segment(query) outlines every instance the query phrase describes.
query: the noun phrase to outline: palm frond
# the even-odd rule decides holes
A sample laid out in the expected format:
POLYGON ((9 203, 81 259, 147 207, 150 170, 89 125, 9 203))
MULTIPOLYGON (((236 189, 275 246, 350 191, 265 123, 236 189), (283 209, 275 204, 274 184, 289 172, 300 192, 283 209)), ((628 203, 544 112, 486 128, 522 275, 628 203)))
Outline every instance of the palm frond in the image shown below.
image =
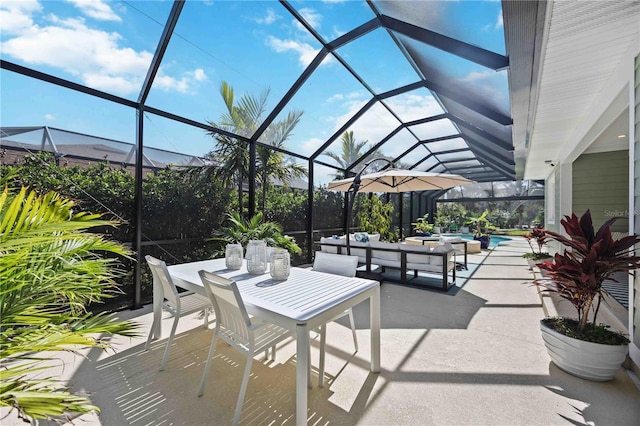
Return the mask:
POLYGON ((46 379, 35 380, 29 377, 45 368, 38 363, 58 351, 74 351, 84 347, 108 348, 111 335, 136 336, 136 323, 117 320, 114 316, 105 314, 93 315, 86 312, 87 303, 100 300, 116 289, 115 278, 123 272, 113 268, 118 256, 130 256, 126 248, 99 235, 88 233, 88 229, 97 226, 116 226, 114 222, 101 220, 99 215, 74 211, 74 202, 53 192, 42 195, 25 187, 13 192, 7 186, 0 196, 0 310, 0 359, 4 360, 0 372, 0 405, 16 409, 21 417, 35 419, 51 419, 69 412, 83 413, 98 410, 88 399, 71 394, 56 382, 46 379), (114 256, 106 259, 105 254, 114 256))

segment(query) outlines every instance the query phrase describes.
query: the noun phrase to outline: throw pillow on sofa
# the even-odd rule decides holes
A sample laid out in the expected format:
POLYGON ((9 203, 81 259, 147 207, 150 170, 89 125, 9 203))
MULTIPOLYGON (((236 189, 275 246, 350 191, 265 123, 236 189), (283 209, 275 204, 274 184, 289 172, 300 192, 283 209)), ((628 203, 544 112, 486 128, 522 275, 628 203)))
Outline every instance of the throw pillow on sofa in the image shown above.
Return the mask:
POLYGON ((356 242, 360 242, 364 243, 369 242, 369 237, 368 233, 364 232, 356 232, 354 235, 354 239, 356 242))

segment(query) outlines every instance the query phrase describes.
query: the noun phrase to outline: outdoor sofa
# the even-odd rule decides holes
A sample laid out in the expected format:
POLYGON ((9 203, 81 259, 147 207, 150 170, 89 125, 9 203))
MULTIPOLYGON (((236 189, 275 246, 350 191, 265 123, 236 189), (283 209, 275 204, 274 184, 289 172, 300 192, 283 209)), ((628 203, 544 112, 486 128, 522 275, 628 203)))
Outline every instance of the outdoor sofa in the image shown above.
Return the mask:
MULTIPOLYGON (((381 267, 384 273, 385 268, 392 268, 400 270, 400 283, 411 284, 407 276, 407 271, 413 271, 413 278, 417 278, 418 272, 425 272, 439 276, 442 282, 440 289, 446 291, 455 284, 456 276, 456 249, 450 244, 446 243, 433 247, 427 245, 423 246, 401 243, 393 243, 370 240, 365 242, 352 240, 350 242, 352 256, 358 256, 359 263, 366 265, 366 271, 370 273, 375 266, 381 267), (452 281, 449 280, 449 272, 452 276, 452 281)), ((318 243, 321 251, 347 255, 346 238, 326 238, 322 237, 318 243)))

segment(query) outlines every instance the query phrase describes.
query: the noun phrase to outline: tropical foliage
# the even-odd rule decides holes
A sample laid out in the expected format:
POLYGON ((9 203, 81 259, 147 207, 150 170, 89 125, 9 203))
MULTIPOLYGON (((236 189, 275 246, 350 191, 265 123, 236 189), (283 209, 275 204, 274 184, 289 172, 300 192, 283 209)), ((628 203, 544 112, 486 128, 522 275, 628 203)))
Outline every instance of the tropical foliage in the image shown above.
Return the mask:
MULTIPOLYGON (((368 140, 357 141, 353 131, 346 131, 341 135, 340 144, 340 149, 339 153, 331 151, 321 154, 334 160, 340 168, 345 169, 349 167, 353 163, 359 159, 372 148, 368 145, 368 140)), ((362 162, 351 171, 358 172, 364 167, 365 161, 376 158, 387 158, 379 150, 375 150, 367 156, 362 162)), ((373 172, 384 166, 385 164, 378 165, 372 164, 366 171, 373 172)), ((334 176, 338 179, 343 178, 343 174, 339 173, 334 176)))
POLYGON ((480 237, 487 234, 490 224, 489 219, 488 221, 487 217, 489 213, 486 209, 482 214, 478 215, 471 215, 464 223, 474 227, 475 231, 474 233, 475 237, 480 237))
POLYGON ((380 240, 395 241, 397 238, 396 233, 392 232, 391 226, 393 209, 393 205, 389 203, 385 203, 377 196, 365 197, 358 209, 357 217, 359 229, 364 232, 371 233, 380 233, 380 240))
POLYGON ((86 232, 89 228, 114 226, 115 222, 100 219, 99 215, 75 211, 73 202, 53 192, 42 195, 25 188, 15 192, 6 188, 0 196, 0 310, 0 357, 2 364, 0 371, 0 405, 16 409, 20 417, 26 419, 51 419, 69 413, 83 413, 99 410, 87 398, 73 394, 55 380, 41 375, 52 353, 91 347, 110 348, 110 335, 134 336, 134 323, 117 321, 113 315, 88 313, 86 307, 93 302, 99 302, 112 295, 117 289, 115 281, 119 273, 115 267, 117 259, 103 257, 104 252, 123 257, 129 255, 126 248, 99 235, 86 232))
POLYGON ((535 227, 526 235, 523 237, 527 240, 532 252, 523 254, 523 258, 537 261, 551 257, 547 251, 543 251, 544 246, 547 244, 548 237, 546 232, 543 228, 535 227), (537 245, 537 251, 534 246, 534 242, 537 245))
MULTIPOLYGON (((610 228, 616 217, 607 221, 595 233, 589 209, 579 218, 574 214, 564 217, 561 222, 567 236, 547 230, 548 237, 568 247, 561 253, 556 253, 552 261, 545 261, 537 265, 550 274, 548 278, 535 280, 535 284, 543 287, 545 292, 553 293, 570 302, 577 311, 577 320, 575 333, 588 336, 591 329, 597 328, 597 316, 603 294, 602 284, 606 280, 614 278, 613 273, 626 272, 640 267, 640 257, 633 255, 629 250, 640 241, 640 237, 636 235, 626 236, 616 240, 612 236, 610 228), (592 322, 589 322, 589 314, 593 310, 592 322)), ((582 340, 590 340, 587 336, 582 340)))
POLYGON ((239 243, 246 249, 247 245, 250 240, 265 240, 268 246, 283 248, 294 254, 298 254, 302 251, 293 238, 289 236, 283 235, 283 230, 281 226, 275 222, 263 221, 263 216, 260 212, 249 219, 244 219, 238 212, 228 213, 227 217, 230 224, 216 233, 218 237, 227 243, 239 243))
POLYGON ((419 233, 430 233, 433 231, 434 225, 428 222, 429 215, 428 213, 421 217, 416 219, 416 222, 411 223, 412 227, 413 225, 414 232, 419 233))
MULTIPOLYGON (((226 132, 234 133, 249 139, 257 136, 262 143, 282 149, 300 120, 303 112, 297 110, 289 112, 284 120, 270 123, 261 136, 255 134, 263 123, 270 89, 265 90, 258 96, 245 94, 236 102, 233 87, 223 80, 220 87, 220 93, 227 110, 220 118, 218 123, 209 120, 210 125, 226 132)), ((248 141, 233 138, 222 132, 208 130, 207 134, 216 140, 216 147, 207 155, 214 163, 213 171, 215 176, 230 184, 235 184, 237 189, 239 213, 242 213, 243 201, 243 183, 247 180, 250 157, 248 141)), ((256 145, 257 177, 261 183, 262 195, 262 211, 265 211, 267 191, 271 178, 278 179, 285 187, 294 178, 299 178, 307 174, 306 167, 287 159, 283 153, 263 145, 256 145)))
MULTIPOLYGON (((146 247, 146 253, 177 263, 203 259, 219 249, 219 243, 207 240, 225 221, 225 213, 233 208, 232 194, 220 180, 212 179, 205 168, 168 167, 145 173, 143 182, 142 241, 179 240, 179 244, 146 247)), ((0 177, 13 176, 14 185, 29 187, 43 193, 54 190, 64 197, 73 199, 78 209, 93 213, 100 212, 104 218, 118 221, 118 226, 98 226, 91 229, 123 243, 134 241, 135 208, 135 181, 131 172, 120 165, 101 162, 82 167, 78 166, 68 167, 57 165, 54 155, 43 152, 35 155, 28 155, 18 164, 0 164, 0 177)), ((122 269, 128 273, 117 277, 122 293, 107 302, 115 308, 129 306, 133 298, 134 286, 134 263, 132 259, 121 258, 122 269)), ((151 300, 151 275, 144 266, 141 286, 143 302, 151 300)))

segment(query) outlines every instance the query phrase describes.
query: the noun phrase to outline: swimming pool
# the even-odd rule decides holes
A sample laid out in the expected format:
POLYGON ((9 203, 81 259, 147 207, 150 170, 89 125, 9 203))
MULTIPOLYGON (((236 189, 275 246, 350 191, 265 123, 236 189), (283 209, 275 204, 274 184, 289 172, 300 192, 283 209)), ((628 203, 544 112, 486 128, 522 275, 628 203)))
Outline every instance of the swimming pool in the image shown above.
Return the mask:
MULTIPOLYGON (((503 236, 491 235, 490 245, 488 245, 492 248, 498 246, 501 242, 513 240, 511 238, 503 236)), ((441 234, 442 236, 449 237, 460 237, 464 239, 471 240, 473 240, 473 235, 471 234, 441 234)))

